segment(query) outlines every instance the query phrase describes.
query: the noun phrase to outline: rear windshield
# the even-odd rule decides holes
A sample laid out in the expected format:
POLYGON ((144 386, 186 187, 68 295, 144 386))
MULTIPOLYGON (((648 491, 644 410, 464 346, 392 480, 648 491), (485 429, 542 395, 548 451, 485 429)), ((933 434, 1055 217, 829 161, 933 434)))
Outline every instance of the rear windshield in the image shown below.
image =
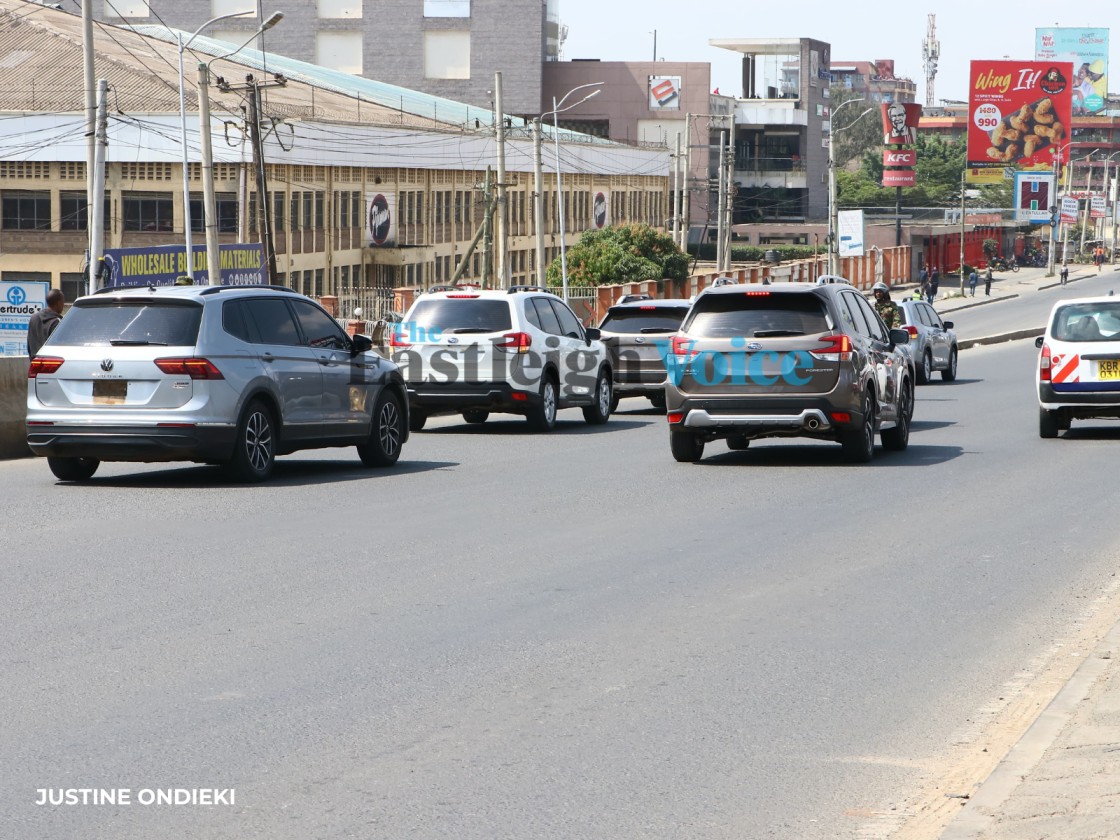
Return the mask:
POLYGON ((425 329, 438 329, 445 333, 479 333, 496 332, 510 329, 512 325, 509 303, 505 300, 479 299, 432 299, 418 302, 408 318, 409 322, 425 329))
POLYGON ((628 334, 676 332, 688 311, 688 307, 652 306, 642 306, 610 309, 600 328, 610 332, 628 334))
POLYGON ((1051 333, 1055 339, 1065 341, 1120 341, 1120 300, 1115 303, 1110 302, 1070 304, 1059 308, 1055 314, 1051 333))
POLYGON ((816 295, 801 293, 744 293, 740 294, 710 294, 702 296, 696 301, 683 330, 697 336, 761 338, 818 334, 832 329, 824 304, 816 295))
POLYGON ((202 306, 195 303, 179 303, 140 301, 108 301, 76 303, 61 321, 51 337, 51 345, 86 346, 124 346, 135 345, 192 346, 196 344, 202 315, 202 306))

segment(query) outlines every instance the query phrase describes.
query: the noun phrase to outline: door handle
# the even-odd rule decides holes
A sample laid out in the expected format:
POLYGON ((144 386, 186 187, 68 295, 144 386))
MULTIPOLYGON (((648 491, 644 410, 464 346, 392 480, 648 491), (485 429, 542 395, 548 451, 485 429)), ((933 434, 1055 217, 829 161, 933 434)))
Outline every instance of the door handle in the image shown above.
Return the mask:
POLYGON ((330 358, 326 356, 320 356, 318 358, 319 364, 325 366, 330 366, 331 362, 330 358))
POLYGON ((266 362, 270 362, 274 361, 274 356, 270 353, 266 352, 261 355, 262 360, 266 362))

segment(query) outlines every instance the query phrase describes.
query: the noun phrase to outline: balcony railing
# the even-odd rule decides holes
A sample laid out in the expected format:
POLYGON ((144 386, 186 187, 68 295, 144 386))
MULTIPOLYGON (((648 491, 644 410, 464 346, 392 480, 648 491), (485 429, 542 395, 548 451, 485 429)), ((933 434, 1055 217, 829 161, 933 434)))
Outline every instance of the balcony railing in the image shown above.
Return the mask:
POLYGON ((736 156, 734 170, 748 172, 790 172, 805 173, 805 163, 801 160, 788 157, 760 157, 748 158, 736 156))

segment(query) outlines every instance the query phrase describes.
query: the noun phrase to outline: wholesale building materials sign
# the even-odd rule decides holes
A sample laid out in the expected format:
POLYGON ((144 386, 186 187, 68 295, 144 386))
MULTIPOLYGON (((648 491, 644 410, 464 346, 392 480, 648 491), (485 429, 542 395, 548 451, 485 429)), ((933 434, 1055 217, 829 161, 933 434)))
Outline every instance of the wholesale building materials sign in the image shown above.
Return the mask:
POLYGON ((1005 61, 971 61, 970 77, 969 120, 967 128, 967 180, 971 183, 997 183, 1011 179, 1015 170, 1036 171, 1051 170, 1055 159, 1069 135, 1072 96, 1071 89, 1072 64, 1068 62, 1005 61))
POLYGON ((0 356, 28 356, 26 339, 28 327, 31 317, 44 308, 49 287, 48 283, 37 281, 22 282, 18 281, 0 281, 0 356))
POLYGON ((881 104, 881 117, 884 135, 883 171, 882 187, 912 187, 916 185, 915 173, 917 132, 923 106, 915 103, 895 103, 881 104))
POLYGON ((1107 98, 1107 77, 1109 42, 1109 29, 1090 28, 1046 27, 1036 29, 1035 59, 1039 61, 1052 62, 1056 61, 1071 62, 1074 69, 1071 79, 1072 114, 1077 115, 1092 115, 1104 112, 1107 98))
MULTIPOLYGON (((185 245, 165 245, 139 248, 106 249, 104 253, 104 266, 101 283, 106 286, 121 286, 172 285, 180 277, 188 275, 185 245)), ((214 281, 224 285, 247 285, 268 283, 262 246, 258 244, 220 244, 220 281, 214 281)), ((195 283, 201 285, 211 284, 205 245, 192 246, 195 283)))

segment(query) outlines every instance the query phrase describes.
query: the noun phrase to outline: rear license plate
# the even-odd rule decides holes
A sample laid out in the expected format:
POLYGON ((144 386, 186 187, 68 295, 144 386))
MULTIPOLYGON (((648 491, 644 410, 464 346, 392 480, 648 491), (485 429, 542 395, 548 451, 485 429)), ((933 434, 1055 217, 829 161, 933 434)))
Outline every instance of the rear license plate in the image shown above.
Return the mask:
POLYGON ((1103 380, 1120 380, 1120 360, 1100 360, 1098 363, 1098 379, 1103 380))
POLYGON ((94 380, 93 385, 92 397, 95 404, 124 404, 127 394, 127 380, 94 380))

